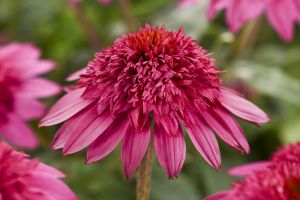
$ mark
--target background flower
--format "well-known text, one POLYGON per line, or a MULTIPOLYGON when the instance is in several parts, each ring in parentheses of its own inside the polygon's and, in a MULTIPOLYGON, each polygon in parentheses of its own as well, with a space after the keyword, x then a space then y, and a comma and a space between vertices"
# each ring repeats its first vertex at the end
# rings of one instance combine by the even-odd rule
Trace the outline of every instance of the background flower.
POLYGON ((300 0, 211 0, 208 12, 208 15, 210 19, 214 18, 217 12, 224 9, 226 13, 226 20, 228 25, 231 31, 236 32, 247 22, 253 20, 263 14, 266 15, 269 22, 273 27, 282 39, 286 41, 292 41, 294 34, 294 24, 300 22, 300 0))
POLYGON ((76 200, 77 198, 75 195, 60 179, 65 177, 63 173, 49 166, 42 163, 37 160, 30 160, 26 154, 19 152, 15 150, 3 142, 0 142, 0 169, 1 167, 0 176, 0 199, 11 200, 15 200, 19 199, 26 200, 59 200, 63 199, 68 200, 76 200))
POLYGON ((269 162, 260 162, 248 164, 234 168, 229 171, 230 175, 245 176, 243 180, 233 184, 233 188, 230 190, 216 194, 206 198, 206 200, 254 200, 263 200, 267 199, 274 200, 296 200, 300 198, 300 193, 298 189, 300 184, 300 150, 300 143, 295 143, 297 144, 286 145, 273 154, 269 162))
POLYGON ((0 103, 0 133, 3 138, 12 143, 19 146, 29 148, 35 148, 38 144, 38 140, 33 131, 25 122, 33 119, 37 119, 44 114, 45 106, 36 99, 39 98, 48 97, 56 94, 60 91, 60 87, 53 82, 38 76, 47 72, 53 69, 54 63, 48 60, 40 60, 40 50, 31 44, 11 43, 11 44, 0 46, 0 86, 1 90, 0 103))

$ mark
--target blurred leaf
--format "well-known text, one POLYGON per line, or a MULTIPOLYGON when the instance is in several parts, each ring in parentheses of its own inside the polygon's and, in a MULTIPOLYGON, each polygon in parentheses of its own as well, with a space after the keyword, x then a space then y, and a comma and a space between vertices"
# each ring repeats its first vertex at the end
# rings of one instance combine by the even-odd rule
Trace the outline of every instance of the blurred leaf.
POLYGON ((154 24, 157 25, 166 25, 168 28, 173 29, 177 29, 181 27, 184 29, 185 33, 193 37, 194 38, 199 38, 199 37, 203 31, 207 28, 208 24, 207 16, 206 15, 207 1, 200 1, 202 2, 188 7, 183 8, 179 7, 178 7, 177 3, 172 9, 169 8, 163 11, 159 12, 155 18, 154 19, 154 24))
POLYGON ((153 177, 152 179, 151 200, 165 200, 169 199, 176 200, 197 200, 199 199, 199 195, 191 180, 182 174, 181 173, 178 179, 170 180, 168 180, 168 178, 165 173, 160 166, 156 165, 156 167, 154 167, 153 177))
POLYGON ((248 62, 237 62, 233 71, 233 72, 236 77, 241 79, 245 81, 253 87, 259 91, 263 93, 282 100, 286 101, 295 105, 300 106, 300 81, 291 77, 278 68, 272 67, 267 67, 260 64, 248 62))
POLYGON ((282 134, 280 134, 280 136, 283 142, 284 143, 289 144, 287 143, 292 143, 296 141, 300 141, 300 118, 296 118, 296 119, 288 121, 283 127, 282 130, 282 134))

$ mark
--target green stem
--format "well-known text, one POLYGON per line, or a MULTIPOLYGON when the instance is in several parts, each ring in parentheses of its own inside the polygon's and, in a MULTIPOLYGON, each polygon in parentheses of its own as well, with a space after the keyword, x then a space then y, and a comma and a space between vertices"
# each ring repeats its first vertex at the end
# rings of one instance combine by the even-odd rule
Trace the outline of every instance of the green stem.
POLYGON ((137 186, 136 190, 137 194, 136 199, 139 200, 149 200, 150 198, 151 177, 152 171, 153 155, 152 144, 150 144, 147 151, 145 156, 140 166, 139 172, 137 180, 137 186))
POLYGON ((242 52, 246 49, 247 49, 251 48, 254 43, 255 43, 260 26, 261 19, 259 18, 258 18, 253 21, 249 22, 244 28, 238 39, 236 40, 231 49, 227 57, 227 61, 230 62, 231 62, 242 52))

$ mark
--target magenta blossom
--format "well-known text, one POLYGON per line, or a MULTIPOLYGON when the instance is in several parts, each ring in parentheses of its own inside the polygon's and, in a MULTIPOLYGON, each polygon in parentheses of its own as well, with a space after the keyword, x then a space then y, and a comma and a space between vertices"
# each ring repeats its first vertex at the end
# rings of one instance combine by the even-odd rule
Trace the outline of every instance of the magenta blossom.
POLYGON ((36 160, 31 160, 27 155, 17 151, 12 148, 5 143, 0 141, 0 200, 77 200, 75 194, 59 179, 65 177, 64 174, 57 170, 36 160))
POLYGON ((300 193, 299 189, 300 185, 300 143, 290 145, 286 145, 273 154, 270 161, 266 161, 249 164, 233 168, 228 172, 232 175, 239 176, 245 176, 244 180, 238 182, 233 184, 233 188, 227 191, 216 194, 206 198, 205 200, 266 200, 264 199, 273 200, 300 200, 300 193))
POLYGON ((300 0, 211 0, 209 8, 208 15, 210 19, 214 18, 217 12, 224 9, 226 10, 226 20, 229 26, 231 31, 235 32, 239 30, 246 22, 254 19, 262 14, 266 14, 268 20, 282 39, 286 41, 290 41, 293 39, 294 31, 294 25, 296 22, 300 23, 300 0))
MULTIPOLYGON (((140 163, 147 149, 150 139, 150 118, 154 123, 154 147, 160 164, 167 172, 170 178, 176 177, 181 169, 185 159, 186 147, 183 134, 185 129, 199 152, 207 162, 216 168, 220 167, 221 161, 219 147, 213 131, 224 141, 234 148, 242 152, 249 153, 249 146, 242 130, 230 112, 246 120, 258 125, 267 122, 269 119, 267 115, 257 107, 233 91, 222 86, 217 74, 219 73, 208 53, 191 38, 185 35, 182 30, 176 31, 167 31, 165 27, 155 28, 147 25, 138 32, 121 36, 112 46, 96 54, 94 60, 89 63, 87 69, 82 70, 81 75, 76 88, 64 96, 52 107, 47 115, 41 122, 41 126, 47 126, 56 124, 66 121, 56 135, 52 144, 54 149, 63 148, 63 154, 71 154, 89 146, 87 157, 87 163, 91 163, 101 159, 107 155, 122 141, 122 162, 127 178, 131 175, 140 163)), ((74 79, 80 73, 74 73, 70 80, 74 79)))
POLYGON ((0 46, 0 87, 1 91, 0 100, 0 135, 8 141, 19 146, 29 148, 36 148, 38 141, 32 130, 26 125, 25 121, 39 118, 43 115, 45 106, 36 99, 38 98, 51 96, 60 92, 60 87, 56 84, 43 78, 38 77, 38 75, 43 74, 49 71, 54 67, 54 63, 51 61, 39 59, 40 55, 40 50, 30 44, 23 44, 14 43, 3 46, 0 46))

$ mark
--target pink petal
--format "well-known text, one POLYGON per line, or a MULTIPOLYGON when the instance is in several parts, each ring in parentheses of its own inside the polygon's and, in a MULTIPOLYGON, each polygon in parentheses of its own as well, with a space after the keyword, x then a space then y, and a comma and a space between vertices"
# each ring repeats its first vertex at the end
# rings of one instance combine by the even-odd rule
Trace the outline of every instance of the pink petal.
POLYGON ((249 153, 250 151, 249 145, 244 135, 242 130, 238 124, 227 111, 223 108, 219 106, 214 108, 209 108, 209 110, 203 110, 202 109, 201 114, 203 118, 212 129, 218 134, 221 139, 229 145, 238 150, 242 152, 249 153))
POLYGON ((178 123, 176 118, 172 115, 169 115, 161 117, 155 116, 156 121, 159 122, 166 131, 168 134, 173 135, 177 135, 178 131, 178 123))
POLYGON ((63 148, 71 137, 73 135, 78 135, 82 133, 98 116, 97 111, 96 112, 97 105, 93 104, 84 109, 71 118, 62 125, 56 134, 51 144, 52 148, 55 149, 63 148))
POLYGON ((229 89, 223 88, 222 87, 219 99, 220 103, 227 109, 234 114, 243 119, 247 120, 256 124, 260 124, 268 122, 270 119, 262 110, 255 105, 249 101, 236 94, 235 92, 229 89))
POLYGON ((156 153, 157 156, 160 164, 168 174, 169 178, 171 179, 177 176, 178 176, 179 173, 183 165, 185 159, 186 151, 186 147, 183 135, 181 128, 178 128, 178 134, 175 136, 169 135, 162 126, 156 124, 155 126, 154 135, 154 145, 156 153))
POLYGON ((82 69, 77 71, 73 73, 69 76, 67 77, 67 81, 74 81, 80 78, 80 75, 84 74, 84 72, 85 74, 88 68, 84 68, 82 69))
POLYGON ((198 117, 198 119, 197 123, 194 127, 190 128, 186 128, 189 136, 194 145, 198 151, 208 163, 217 169, 221 167, 221 157, 219 148, 218 143, 215 137, 215 136, 209 127, 198 117))
POLYGON ((57 178, 63 178, 66 176, 63 173, 53 167, 47 165, 42 163, 38 163, 40 164, 35 168, 34 174, 39 175, 45 176, 49 176, 57 178))
POLYGON ((255 171, 264 169, 268 167, 271 163, 268 161, 262 161, 258 162, 247 164, 232 168, 229 170, 229 174, 233 176, 246 176, 254 172, 255 171))
POLYGON ((81 98, 81 96, 86 88, 79 88, 81 89, 74 90, 68 93, 56 102, 56 104, 50 109, 48 113, 41 121, 39 126, 49 126, 60 123, 68 119, 89 105, 94 101, 92 100, 88 100, 81 98))
POLYGON ((238 199, 234 199, 231 195, 230 196, 231 190, 226 191, 220 192, 210 196, 204 198, 204 200, 236 200, 238 199))
POLYGON ((71 191, 69 187, 60 180, 54 177, 53 178, 49 178, 49 176, 43 176, 39 174, 40 175, 32 176, 27 180, 27 184, 34 188, 36 187, 37 188, 41 189, 42 194, 47 198, 48 198, 52 200, 61 200, 59 199, 68 200, 78 200, 78 199, 75 194, 71 191))
MULTIPOLYGON (((71 136, 68 140, 63 149, 63 154, 65 155, 77 152, 86 147, 96 140, 101 134, 103 134, 113 121, 113 119, 110 112, 106 110, 102 115, 98 116, 95 120, 90 123, 86 129, 85 128, 83 132, 76 132, 76 134, 73 133, 71 136)), ((96 109, 95 112, 97 112, 96 109)))
POLYGON ((37 60, 35 63, 31 64, 30 70, 26 69, 23 70, 24 72, 23 76, 30 77, 31 77, 46 73, 54 69, 55 65, 56 64, 52 61, 48 60, 37 60))
POLYGON ((5 139, 10 142, 21 147, 32 149, 36 148, 38 145, 38 140, 34 133, 29 126, 26 125, 24 121, 21 120, 21 119, 14 115, 10 114, 9 116, 8 114, 8 121, 4 124, 0 124, 0 133, 4 138, 5 139))
POLYGON ((211 21, 214 18, 217 12, 225 8, 229 4, 231 0, 227 1, 229 0, 211 0, 209 6, 208 11, 207 15, 208 13, 208 17, 211 21))
POLYGON ((242 27, 245 22, 243 14, 245 14, 244 13, 242 9, 243 5, 244 4, 242 3, 246 1, 236 0, 232 0, 232 3, 227 7, 226 14, 226 20, 229 25, 230 29, 232 32, 236 32, 242 27))
POLYGON ((103 158, 113 151, 117 145, 123 137, 126 131, 129 124, 129 120, 125 117, 124 116, 116 119, 107 130, 94 141, 89 148, 87 155, 87 163, 91 163, 101 159, 103 158))
POLYGON ((294 23, 294 18, 292 15, 292 13, 286 12, 289 8, 287 1, 286 3, 287 0, 285 1, 277 1, 273 3, 272 4, 271 2, 267 8, 267 15, 268 19, 277 32, 281 38, 288 42, 292 40, 294 33, 294 27, 293 29, 294 23))
POLYGON ((33 78, 24 82, 22 90, 20 95, 28 97, 37 98, 47 97, 55 95, 59 93, 61 89, 59 85, 53 82, 43 78, 33 78))
POLYGON ((34 99, 20 98, 16 98, 14 104, 14 108, 17 115, 21 118, 25 120, 29 120, 36 119, 42 116, 45 112, 45 105, 38 101, 34 99))
POLYGON ((129 178, 139 165, 141 162, 147 150, 149 144, 150 138, 150 124, 148 119, 147 122, 142 131, 137 131, 134 127, 130 126, 127 130, 127 131, 123 140, 122 149, 122 155, 121 153, 122 162, 126 177, 129 178))

